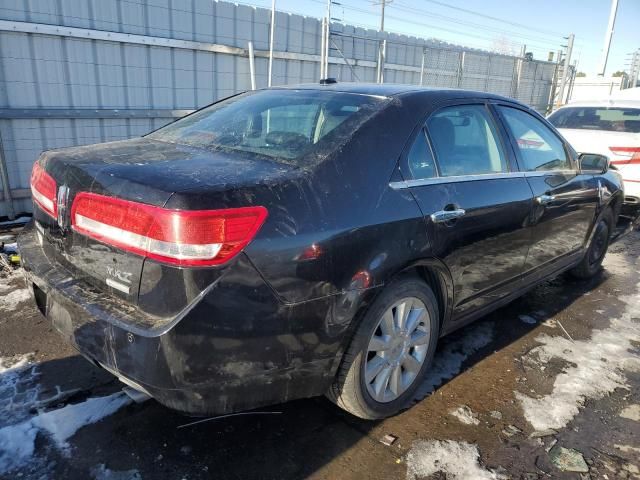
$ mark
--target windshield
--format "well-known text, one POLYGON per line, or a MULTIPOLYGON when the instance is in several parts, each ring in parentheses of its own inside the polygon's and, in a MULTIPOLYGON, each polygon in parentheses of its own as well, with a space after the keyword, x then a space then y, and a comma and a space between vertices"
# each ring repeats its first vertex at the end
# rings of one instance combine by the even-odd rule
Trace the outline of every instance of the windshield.
POLYGON ((554 112, 548 119, 556 128, 598 130, 632 133, 640 133, 640 108, 618 108, 596 107, 567 107, 554 112))
POLYGON ((149 134, 149 138, 161 141, 211 149, 229 150, 252 153, 289 161, 294 161, 311 152, 329 148, 333 151, 340 143, 340 139, 346 139, 379 108, 383 100, 377 97, 347 93, 310 90, 265 90, 243 94, 214 104, 149 134))

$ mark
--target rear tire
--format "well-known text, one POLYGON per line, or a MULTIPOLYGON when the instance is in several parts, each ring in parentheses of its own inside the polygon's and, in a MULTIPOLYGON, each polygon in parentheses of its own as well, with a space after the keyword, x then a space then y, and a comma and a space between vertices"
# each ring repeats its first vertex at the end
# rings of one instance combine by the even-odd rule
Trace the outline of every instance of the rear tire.
POLYGON ((575 267, 569 271, 572 276, 579 279, 587 279, 591 278, 599 272, 608 249, 613 227, 614 218, 611 209, 607 208, 598 219, 594 227, 593 234, 586 252, 581 262, 575 267))
POLYGON ((417 277, 405 276, 388 285, 365 313, 344 356, 335 380, 326 396, 337 405, 355 416, 365 419, 381 419, 395 414, 407 407, 413 399, 415 394, 432 362, 439 335, 439 316, 436 298, 429 286, 417 277))

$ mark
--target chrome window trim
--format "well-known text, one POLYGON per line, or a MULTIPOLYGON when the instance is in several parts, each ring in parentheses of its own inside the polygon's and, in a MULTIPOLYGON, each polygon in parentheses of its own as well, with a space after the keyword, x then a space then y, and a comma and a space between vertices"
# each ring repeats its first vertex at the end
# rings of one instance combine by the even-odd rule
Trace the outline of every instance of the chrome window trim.
POLYGON ((576 170, 566 169, 561 169, 559 170, 533 171, 523 173, 528 177, 537 177, 549 175, 572 175, 577 176, 580 172, 576 170))
POLYGON ((522 171, 514 172, 507 172, 486 174, 466 175, 442 177, 437 177, 421 179, 415 179, 389 182, 389 186, 394 190, 425 186, 431 185, 490 180, 513 178, 537 177, 549 175, 578 175, 578 172, 574 170, 549 170, 547 171, 523 172, 522 171))

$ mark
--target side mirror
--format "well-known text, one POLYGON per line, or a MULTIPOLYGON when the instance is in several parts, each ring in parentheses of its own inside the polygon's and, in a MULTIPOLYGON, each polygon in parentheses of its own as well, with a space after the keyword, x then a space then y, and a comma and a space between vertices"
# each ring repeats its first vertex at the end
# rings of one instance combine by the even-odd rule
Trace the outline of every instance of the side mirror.
POLYGON ((580 171, 584 172, 588 172, 605 173, 608 171, 610 164, 609 158, 604 155, 587 153, 583 153, 579 155, 578 160, 580 171))

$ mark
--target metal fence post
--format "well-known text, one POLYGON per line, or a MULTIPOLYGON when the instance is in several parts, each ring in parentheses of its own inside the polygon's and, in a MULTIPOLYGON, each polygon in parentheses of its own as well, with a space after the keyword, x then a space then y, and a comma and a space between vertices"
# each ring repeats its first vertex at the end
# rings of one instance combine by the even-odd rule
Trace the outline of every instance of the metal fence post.
POLYGON ((465 51, 462 51, 459 56, 459 61, 457 74, 456 85, 458 88, 461 87, 462 83, 464 69, 465 57, 465 51))
POLYGON ((248 45, 249 64, 250 74, 251 90, 256 90, 255 62, 253 42, 249 40, 248 45))
POLYGON ((420 77, 420 86, 423 86, 424 82, 425 64, 426 48, 423 47, 422 52, 421 66, 420 77))
POLYGON ((489 85, 491 74, 491 69, 492 55, 488 55, 487 58, 487 75, 485 80, 485 84, 484 91, 487 92, 489 91, 489 85))
POLYGON ((513 69, 511 82, 510 95, 512 98, 516 98, 517 92, 518 73, 519 69, 519 59, 514 59, 513 69))
POLYGON ((11 192, 11 188, 9 183, 8 172, 4 151, 1 133, 0 134, 0 179, 2 184, 4 197, 4 201, 8 204, 8 216, 11 220, 15 218, 15 214, 12 195, 11 192))
POLYGON ((383 39, 380 46, 378 59, 377 72, 377 83, 384 83, 384 66, 386 58, 386 50, 387 40, 383 39))
POLYGON ((533 105, 535 91, 536 89, 537 73, 539 64, 537 63, 536 62, 534 72, 532 89, 530 99, 530 105, 533 105))
POLYGON ((273 57, 274 42, 275 24, 275 19, 276 13, 275 6, 276 0, 272 0, 271 19, 270 31, 269 52, 268 75, 268 86, 271 87, 272 85, 272 79, 273 57))
POLYGON ((321 49, 320 56, 320 79, 326 78, 325 67, 325 44, 326 38, 325 33, 326 23, 326 19, 323 17, 321 20, 321 42, 320 51, 321 49))
POLYGON ((326 21, 325 28, 325 32, 326 32, 325 36, 324 65, 324 70, 325 78, 329 78, 329 55, 330 47, 329 42, 330 44, 331 30, 331 21, 329 16, 326 21))

